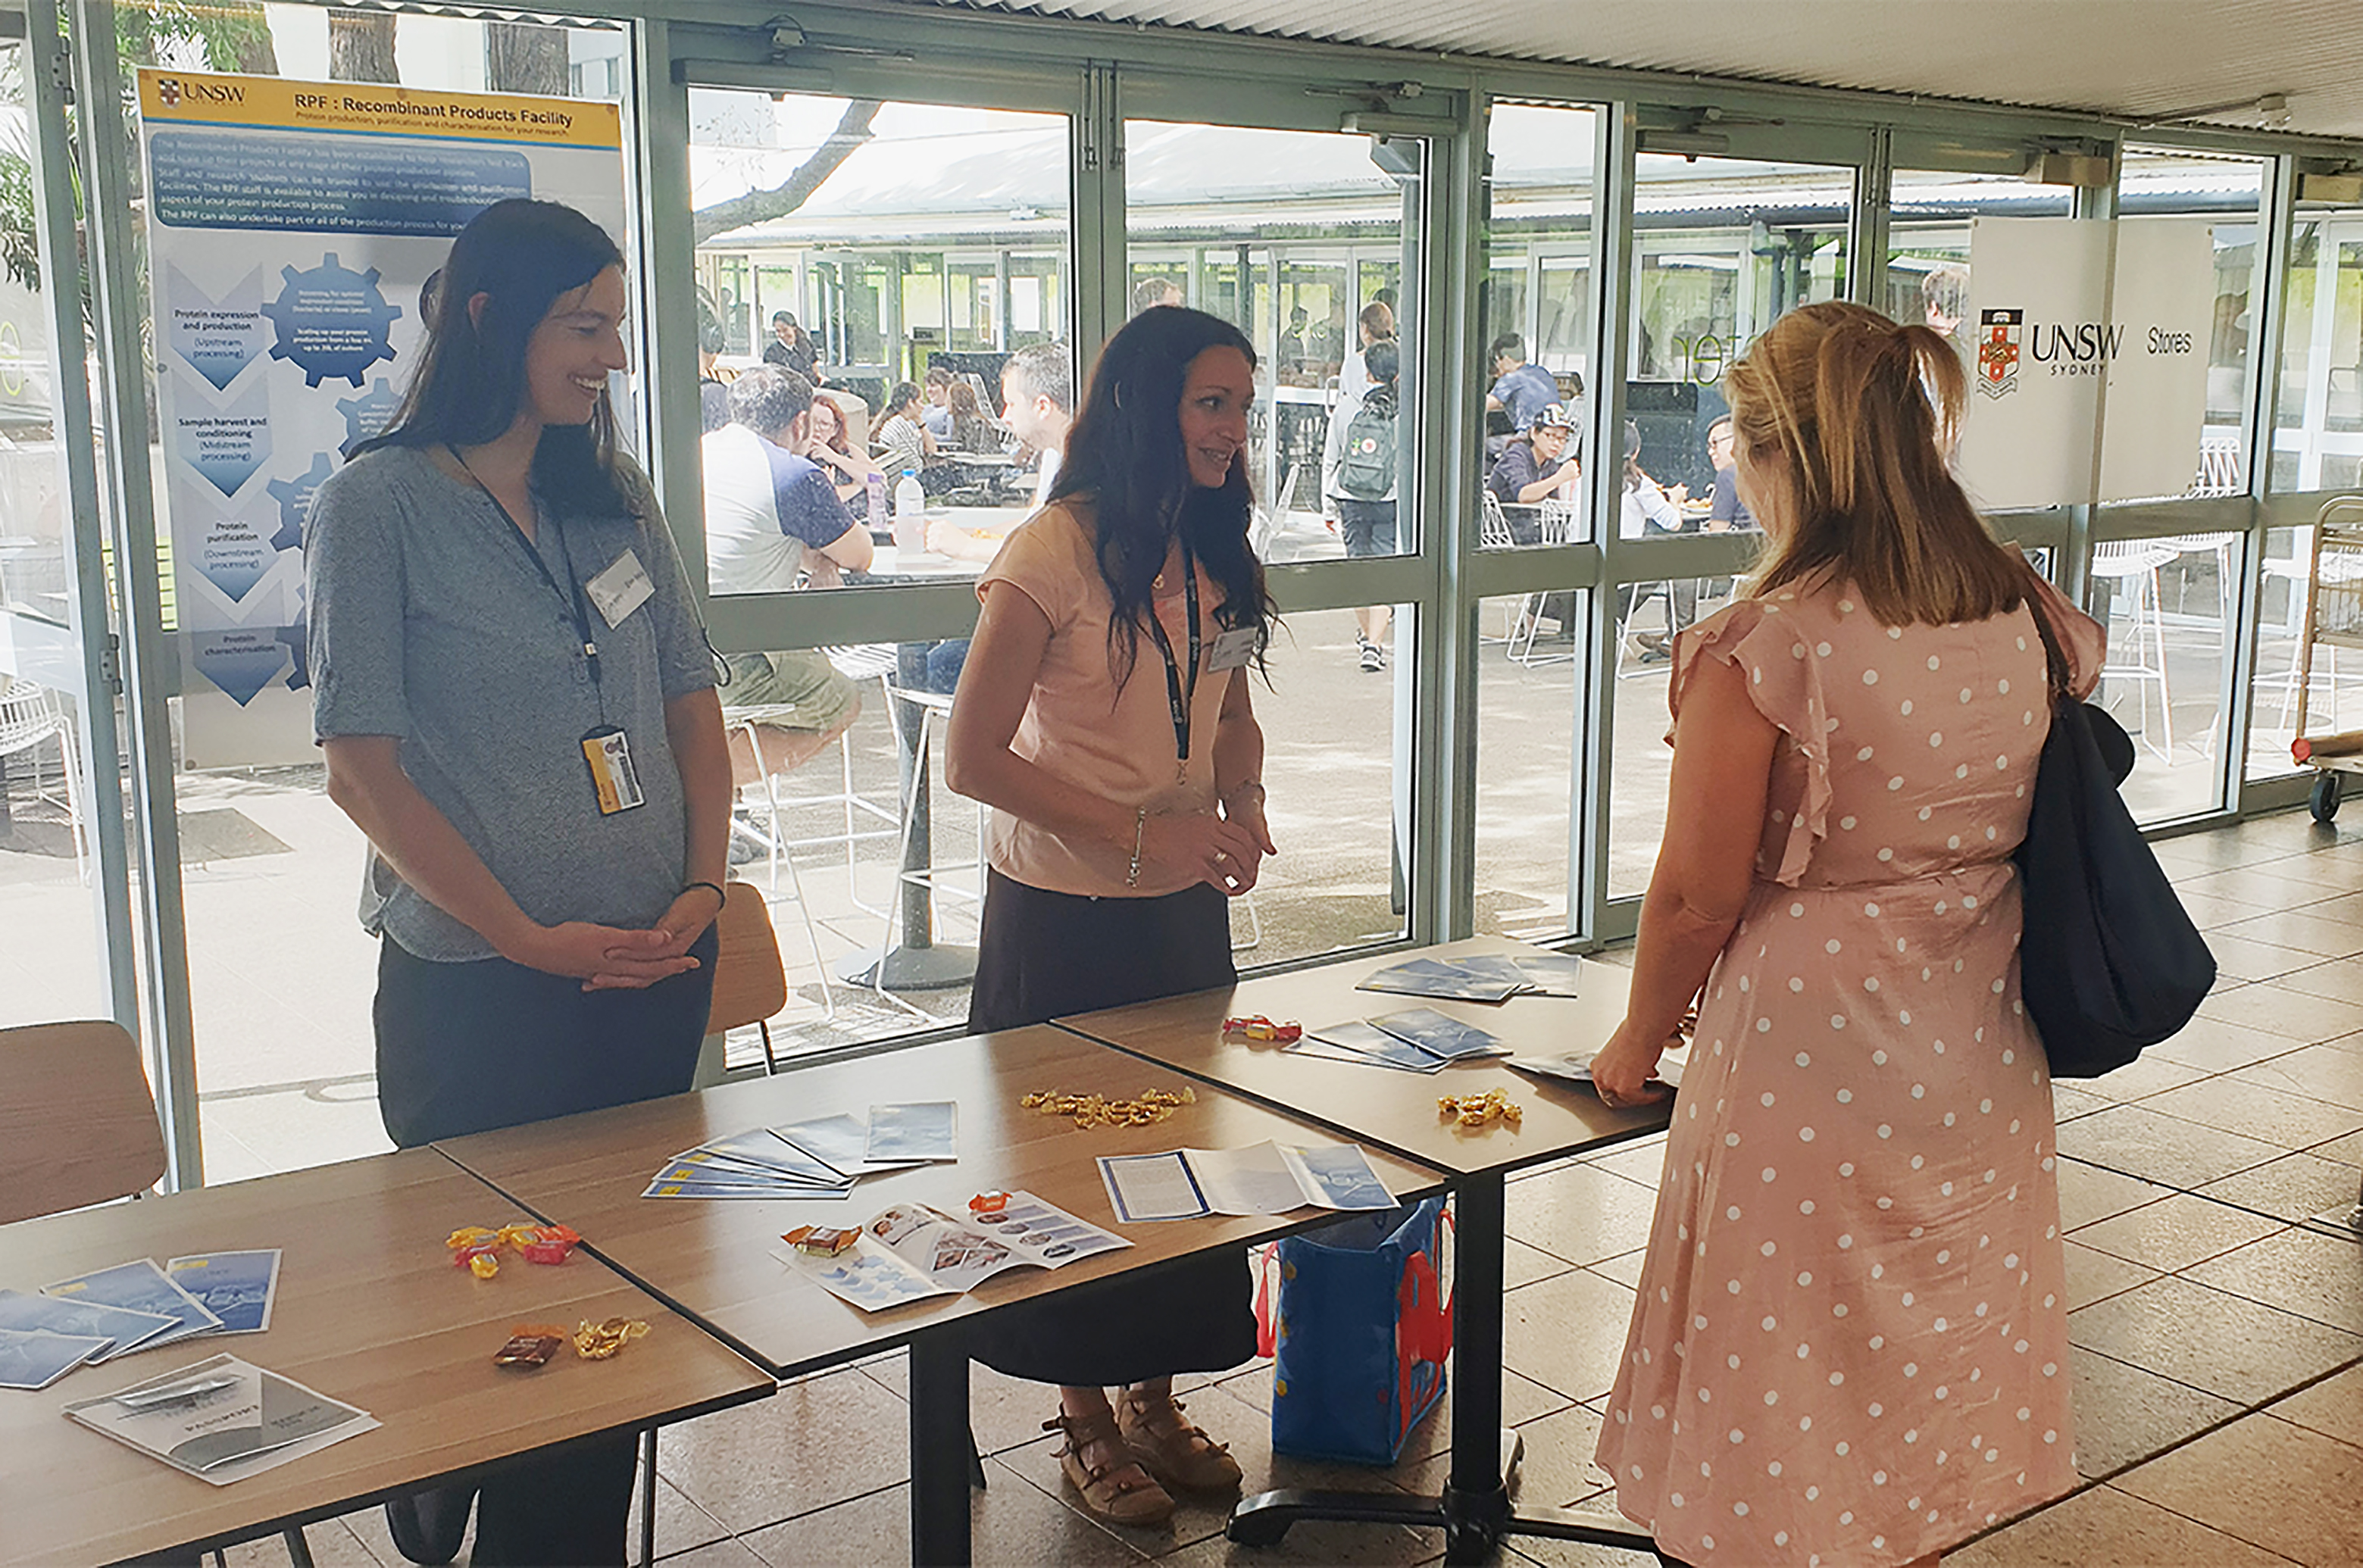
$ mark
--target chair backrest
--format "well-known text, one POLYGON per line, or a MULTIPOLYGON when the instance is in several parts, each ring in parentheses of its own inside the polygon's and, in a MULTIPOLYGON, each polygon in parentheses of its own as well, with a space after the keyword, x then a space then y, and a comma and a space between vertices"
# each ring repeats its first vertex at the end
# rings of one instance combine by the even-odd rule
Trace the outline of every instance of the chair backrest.
POLYGON ((48 688, 34 683, 0 677, 0 757, 39 745, 65 727, 66 719, 48 688))
POLYGON ((1555 495, 1545 500, 1540 505, 1537 525, 1538 540, 1544 545, 1567 544, 1575 535, 1574 508, 1570 502, 1555 495))
POLYGON ((167 1154, 138 1043, 121 1026, 107 1021, 77 1021, 0 1029, 0 1224, 128 1197, 153 1187, 164 1175, 167 1154))
POLYGON ((784 1009, 788 996, 782 961, 767 906, 760 890, 749 882, 731 881, 726 890, 724 906, 717 919, 718 949, 714 972, 711 1010, 705 1032, 711 1034, 768 1020, 784 1009))
POLYGON ((1487 548, 1506 548, 1514 545, 1514 538, 1498 497, 1489 488, 1480 491, 1481 505, 1481 545, 1487 548))

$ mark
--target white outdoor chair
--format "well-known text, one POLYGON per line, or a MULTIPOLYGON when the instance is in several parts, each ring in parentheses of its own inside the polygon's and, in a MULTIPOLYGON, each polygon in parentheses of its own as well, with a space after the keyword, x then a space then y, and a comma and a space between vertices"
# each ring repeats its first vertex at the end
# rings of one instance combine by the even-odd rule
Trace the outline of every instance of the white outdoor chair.
POLYGON ((66 811, 80 878, 87 880, 87 850, 81 808, 81 790, 73 723, 48 687, 0 675, 0 761, 55 744, 61 772, 60 792, 54 796, 40 787, 37 772, 34 784, 37 797, 60 806, 66 811))
POLYGON ((2109 661, 2102 670, 2102 679, 2132 682, 2136 686, 2143 742, 2162 757, 2170 758, 2172 745, 2169 693, 2158 571, 2181 552, 2166 539, 2102 542, 2095 546, 2091 573, 2096 582, 2106 582, 2113 597, 2122 589, 2132 601, 2131 636, 2120 636, 2113 621, 2109 661), (2147 727, 2147 689, 2152 682, 2158 688, 2160 739, 2152 739, 2147 727))

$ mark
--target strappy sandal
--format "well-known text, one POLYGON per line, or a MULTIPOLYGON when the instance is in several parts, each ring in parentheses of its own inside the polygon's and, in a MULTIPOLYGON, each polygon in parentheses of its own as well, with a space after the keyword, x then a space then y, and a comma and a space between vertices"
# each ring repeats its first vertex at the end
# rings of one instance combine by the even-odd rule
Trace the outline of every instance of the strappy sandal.
POLYGON ((1127 1387, 1117 1404, 1117 1424, 1124 1438, 1148 1474, 1169 1488, 1197 1493, 1228 1493, 1240 1487, 1243 1473, 1226 1444, 1215 1442, 1203 1429, 1184 1419, 1182 1402, 1167 1397, 1143 1397, 1127 1387))
POLYGON ((1127 1526, 1152 1526, 1167 1522, 1176 1510, 1173 1497, 1147 1474, 1129 1451, 1112 1411, 1078 1419, 1063 1413, 1043 1423, 1044 1431, 1059 1430, 1066 1440, 1059 1453, 1061 1474, 1081 1496, 1086 1512, 1104 1522, 1127 1526), (1085 1455, 1093 1443, 1118 1456, 1114 1463, 1092 1464, 1085 1455))

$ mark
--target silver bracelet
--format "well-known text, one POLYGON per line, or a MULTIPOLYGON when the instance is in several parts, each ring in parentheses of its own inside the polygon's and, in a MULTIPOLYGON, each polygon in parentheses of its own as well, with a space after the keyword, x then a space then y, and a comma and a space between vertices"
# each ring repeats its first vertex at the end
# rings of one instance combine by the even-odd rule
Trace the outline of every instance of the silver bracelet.
POLYGON ((1125 885, 1129 889, 1137 889, 1139 882, 1146 817, 1148 812, 1144 805, 1137 809, 1136 835, 1125 885))

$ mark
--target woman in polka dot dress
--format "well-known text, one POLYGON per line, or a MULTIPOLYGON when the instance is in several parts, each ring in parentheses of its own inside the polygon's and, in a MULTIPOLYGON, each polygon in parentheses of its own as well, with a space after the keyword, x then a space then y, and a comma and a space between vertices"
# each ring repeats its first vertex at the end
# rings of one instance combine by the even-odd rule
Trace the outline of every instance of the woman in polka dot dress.
POLYGON ((1597 1457, 1616 1480, 1618 1506, 1677 1560, 1696 1564, 1932 1565, 1942 1550, 2073 1485, 2068 1335, 2047 1070, 2018 995, 2019 892, 2012 865, 2048 722, 2045 653, 2027 602, 2036 593, 2089 690, 2103 636, 1987 533, 1945 463, 1965 377, 1945 340, 1851 304, 1820 304, 1784 316, 1729 372, 1741 495, 1767 530, 1769 557, 1752 592, 1679 639, 1671 693, 1675 750, 1668 832, 1643 910, 1629 1015, 1592 1066, 1604 1099, 1635 1100, 1694 997, 1700 1018, 1675 1115, 1644 1275, 1597 1457))

